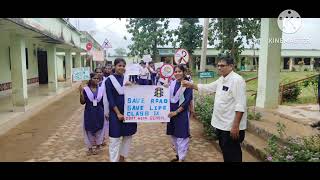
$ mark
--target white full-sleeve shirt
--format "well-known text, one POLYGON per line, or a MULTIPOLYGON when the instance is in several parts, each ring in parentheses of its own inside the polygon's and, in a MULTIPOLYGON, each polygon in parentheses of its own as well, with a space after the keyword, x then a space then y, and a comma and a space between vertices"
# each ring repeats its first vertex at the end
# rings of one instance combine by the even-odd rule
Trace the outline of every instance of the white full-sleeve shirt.
POLYGON ((146 66, 145 68, 141 68, 140 71, 140 78, 143 79, 148 79, 149 71, 146 66))
POLYGON ((209 84, 198 84, 198 89, 199 93, 216 93, 215 95, 214 108, 212 116, 211 125, 216 128, 222 130, 226 131, 230 131, 232 127, 235 117, 236 111, 240 112, 244 112, 242 118, 240 122, 239 129, 242 130, 246 129, 247 125, 247 117, 246 94, 246 84, 244 79, 238 74, 232 71, 225 77, 221 76, 220 78, 213 82, 209 84))

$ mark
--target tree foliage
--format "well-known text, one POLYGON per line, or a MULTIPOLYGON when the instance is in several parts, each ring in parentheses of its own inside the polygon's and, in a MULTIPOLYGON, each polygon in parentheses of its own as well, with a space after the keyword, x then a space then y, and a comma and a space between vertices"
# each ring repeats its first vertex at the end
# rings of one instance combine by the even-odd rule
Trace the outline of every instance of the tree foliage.
POLYGON ((130 52, 129 54, 133 56, 139 55, 141 57, 146 54, 152 54, 152 58, 155 58, 159 53, 157 47, 167 45, 171 36, 171 32, 172 31, 168 30, 169 22, 168 18, 131 18, 127 20, 127 24, 126 26, 127 30, 132 36, 131 40, 133 41, 133 44, 129 45, 130 52))
POLYGON ((214 46, 223 53, 227 54, 234 58, 238 63, 239 56, 244 49, 244 38, 248 44, 253 40, 256 40, 260 35, 260 19, 256 18, 213 18, 209 26, 209 44, 214 46))

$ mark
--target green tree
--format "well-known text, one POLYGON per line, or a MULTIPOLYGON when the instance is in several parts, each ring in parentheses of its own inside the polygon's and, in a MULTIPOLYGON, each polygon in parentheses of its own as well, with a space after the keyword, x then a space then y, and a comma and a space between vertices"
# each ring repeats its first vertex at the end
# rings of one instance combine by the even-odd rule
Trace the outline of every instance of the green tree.
POLYGON ((180 48, 182 48, 186 49, 189 53, 190 57, 189 63, 191 70, 192 68, 192 53, 193 55, 195 49, 201 46, 202 34, 201 36, 202 30, 202 26, 198 24, 200 19, 196 18, 180 18, 180 25, 178 29, 174 30, 174 35, 178 36, 177 37, 177 41, 176 39, 173 43, 174 48, 178 42, 180 44, 180 48))
MULTIPOLYGON (((169 20, 166 18, 131 18, 126 22, 128 22, 126 26, 127 30, 132 36, 131 40, 133 41, 133 44, 129 45, 130 52, 129 54, 134 56, 138 54, 141 58, 145 54, 152 54, 153 60, 159 53, 157 47, 167 45, 169 41, 171 36, 171 32, 168 28, 169 24, 169 20)), ((126 39, 126 37, 123 38, 126 39)))
POLYGON ((117 48, 114 50, 117 56, 124 56, 126 53, 127 55, 126 50, 127 49, 122 48, 117 48))
POLYGON ((243 34, 244 34, 246 38, 246 42, 249 46, 251 43, 251 48, 253 51, 253 55, 255 62, 256 70, 258 70, 258 65, 257 58, 255 58, 256 43, 257 44, 259 44, 260 33, 261 25, 261 19, 259 18, 244 18, 244 21, 243 21, 245 28, 243 28, 243 34))
POLYGON ((234 58, 236 62, 236 66, 239 60, 239 56, 244 49, 244 45, 243 40, 245 38, 248 40, 252 39, 252 37, 258 37, 253 35, 254 31, 256 35, 260 33, 251 29, 258 27, 260 28, 260 22, 258 25, 254 25, 257 23, 257 19, 253 18, 213 18, 209 26, 209 45, 215 45, 217 49, 219 49, 222 53, 227 54, 234 58))

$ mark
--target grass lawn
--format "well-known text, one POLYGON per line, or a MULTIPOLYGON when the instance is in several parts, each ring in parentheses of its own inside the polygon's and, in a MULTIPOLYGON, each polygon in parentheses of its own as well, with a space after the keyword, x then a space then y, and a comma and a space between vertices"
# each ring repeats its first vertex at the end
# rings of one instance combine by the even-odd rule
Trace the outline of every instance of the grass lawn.
MULTIPOLYGON (((302 72, 280 72, 280 84, 285 84, 291 82, 311 76, 317 74, 314 72, 308 72, 304 71, 302 72)), ((318 102, 317 101, 315 97, 314 90, 310 87, 305 88, 303 87, 300 95, 297 102, 289 103, 283 103, 287 105, 294 104, 314 103, 318 102)), ((247 82, 246 86, 247 92, 248 106, 253 106, 255 103, 255 97, 251 95, 253 94, 257 91, 258 81, 259 80, 253 80, 249 82, 247 82)), ((238 72, 245 80, 252 78, 257 77, 257 72, 238 72)), ((209 78, 207 79, 207 83, 210 83, 219 78, 217 75, 213 78, 209 78)), ((199 79, 198 76, 193 76, 192 78, 195 83, 199 83, 199 79)), ((206 83, 206 80, 202 80, 202 83, 206 83)))
MULTIPOLYGON (((280 72, 280 84, 284 84, 308 77, 317 74, 314 72, 280 72)), ((317 101, 314 94, 314 90, 310 87, 305 88, 303 87, 300 95, 297 102, 290 102, 283 103, 287 105, 294 104, 315 103, 317 102, 317 101)), ((247 92, 248 106, 250 106, 254 105, 255 101, 254 96, 251 95, 254 93, 252 92, 257 90, 258 82, 257 80, 254 80, 247 83, 247 92)))

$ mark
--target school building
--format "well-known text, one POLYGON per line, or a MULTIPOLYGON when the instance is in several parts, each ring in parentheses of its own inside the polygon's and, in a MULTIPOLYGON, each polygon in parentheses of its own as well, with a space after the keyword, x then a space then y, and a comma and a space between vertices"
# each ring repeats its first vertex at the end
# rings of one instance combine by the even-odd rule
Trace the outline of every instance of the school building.
MULTIPOLYGON (((315 68, 320 67, 320 49, 281 49, 281 59, 280 63, 281 71, 294 71, 292 70, 300 71, 300 69, 304 70, 313 71, 315 68), (298 62, 303 61, 303 65, 300 66, 298 62)), ((240 56, 240 61, 238 61, 237 67, 242 71, 247 71, 256 70, 256 62, 259 63, 259 49, 254 50, 252 49, 245 49, 240 56)), ((208 48, 207 50, 206 65, 206 69, 211 70, 215 69, 217 64, 217 57, 219 53, 219 50, 212 48, 208 48)), ((173 64, 174 62, 174 55, 177 49, 169 48, 159 48, 159 54, 160 58, 158 60, 162 61, 166 58, 170 59, 173 64)), ((194 51, 193 56, 193 66, 196 70, 200 70, 201 48, 199 48, 194 51), (199 64, 196 63, 199 62, 199 64)))
MULTIPOLYGON (((280 71, 313 71, 317 68, 320 68, 320 49, 282 49, 281 52, 280 71), (304 63, 299 65, 301 61, 304 63)), ((240 56, 240 60, 237 65, 240 71, 251 71, 257 69, 256 63, 259 63, 259 49, 245 49, 240 56)), ((220 51, 214 48, 207 48, 206 69, 210 70, 214 70, 216 67, 218 59, 217 58, 220 51)), ((158 62, 163 62, 168 58, 171 62, 171 63, 175 64, 174 59, 174 55, 177 49, 171 48, 163 48, 159 47, 159 56, 153 61, 158 62)), ((119 57, 125 59, 127 63, 138 63, 143 59, 136 56, 135 57, 129 56, 108 56, 106 58, 108 63, 112 64, 114 60, 119 57)), ((194 70, 195 68, 198 72, 200 70, 201 48, 197 48, 194 52, 192 61, 194 70)))
POLYGON ((99 63, 93 62, 91 57, 86 51, 86 45, 89 39, 93 44, 93 50, 102 50, 101 46, 91 35, 86 32, 80 32, 64 18, 0 18, 0 103, 0 126, 9 121, 11 117, 16 116, 15 112, 25 112, 37 105, 47 102, 49 98, 52 98, 71 89, 74 82, 72 82, 72 68, 88 66, 92 68, 96 67, 99 63))

